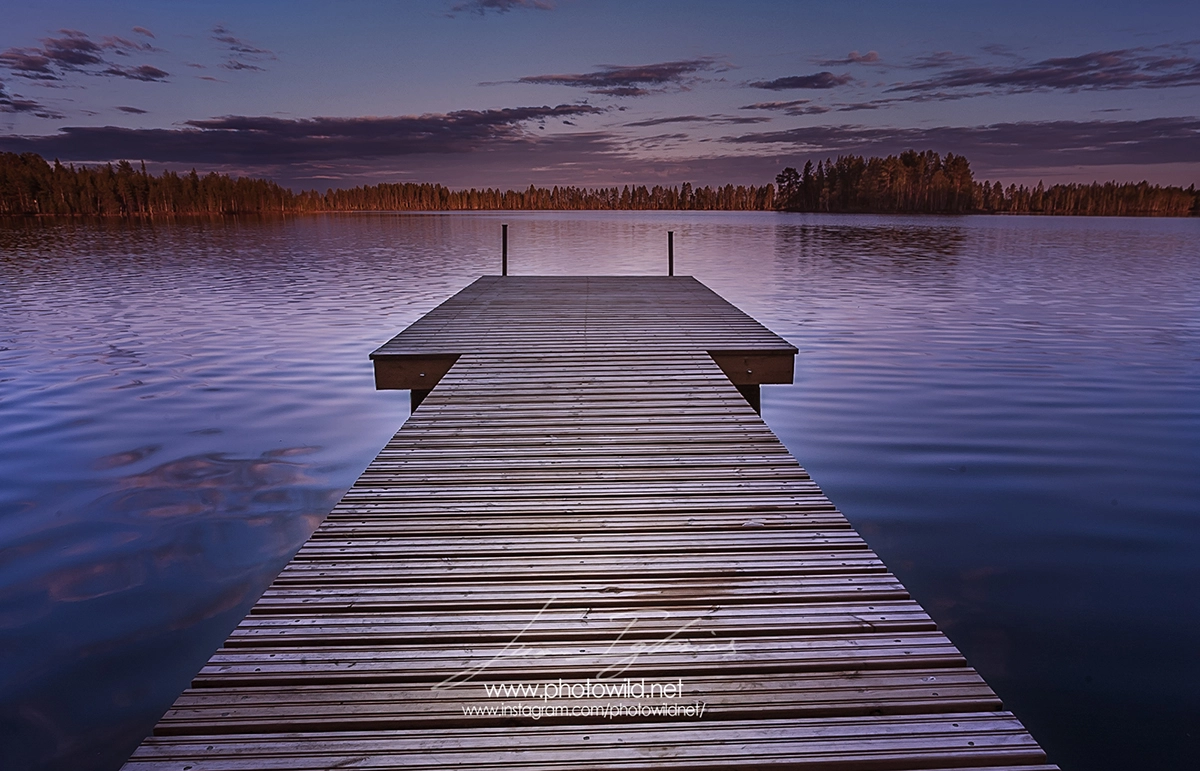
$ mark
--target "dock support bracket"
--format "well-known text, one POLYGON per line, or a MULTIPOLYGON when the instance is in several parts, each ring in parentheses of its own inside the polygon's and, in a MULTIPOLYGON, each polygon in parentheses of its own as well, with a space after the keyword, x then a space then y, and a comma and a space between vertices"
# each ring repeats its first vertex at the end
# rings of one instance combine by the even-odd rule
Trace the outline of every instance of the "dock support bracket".
POLYGON ((757 414, 761 415, 761 390, 759 384, 740 384, 735 386, 740 393, 747 401, 757 414))

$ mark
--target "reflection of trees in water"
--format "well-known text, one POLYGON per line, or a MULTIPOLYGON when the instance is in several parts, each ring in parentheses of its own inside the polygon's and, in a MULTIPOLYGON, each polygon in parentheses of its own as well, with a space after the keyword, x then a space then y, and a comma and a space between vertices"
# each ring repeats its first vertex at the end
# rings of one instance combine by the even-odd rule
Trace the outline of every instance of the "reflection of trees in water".
POLYGON ((777 258, 789 262, 798 258, 808 261, 826 261, 832 266, 867 272, 907 274, 930 271, 943 273, 957 264, 959 256, 964 254, 968 238, 964 229, 957 226, 904 224, 872 225, 782 224, 775 228, 776 239, 775 248, 777 258))

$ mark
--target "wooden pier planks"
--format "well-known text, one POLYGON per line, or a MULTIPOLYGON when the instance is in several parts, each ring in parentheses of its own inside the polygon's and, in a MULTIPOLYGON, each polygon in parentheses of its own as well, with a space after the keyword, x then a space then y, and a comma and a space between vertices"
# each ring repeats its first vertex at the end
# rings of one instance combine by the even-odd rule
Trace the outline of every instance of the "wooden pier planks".
POLYGON ((130 771, 359 768, 678 769, 1050 769, 1040 748, 842 517, 759 418, 709 351, 789 359, 794 349, 690 278, 486 279, 472 285, 377 351, 375 358, 443 356, 453 360, 437 385, 290 563, 128 762, 130 771), (590 682, 602 677, 682 685, 680 698, 582 698, 557 701, 577 713, 522 717, 516 704, 555 704, 535 697, 490 695, 484 687, 590 682), (700 717, 611 713, 612 705, 704 705, 700 717))

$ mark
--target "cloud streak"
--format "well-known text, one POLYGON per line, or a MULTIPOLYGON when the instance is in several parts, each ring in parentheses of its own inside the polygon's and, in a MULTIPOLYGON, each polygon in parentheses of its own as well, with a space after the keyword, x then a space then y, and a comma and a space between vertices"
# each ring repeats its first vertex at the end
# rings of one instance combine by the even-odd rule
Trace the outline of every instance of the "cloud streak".
MULTIPOLYGON (((119 55, 126 56, 137 52, 153 53, 162 52, 162 49, 158 48, 150 43, 140 42, 117 36, 106 36, 102 38, 101 46, 119 55)), ((139 28, 134 28, 135 32, 139 28)))
POLYGON ((40 47, 10 48, 0 53, 0 67, 7 69, 14 75, 34 81, 60 81, 70 73, 81 73, 94 76, 110 76, 142 81, 159 81, 168 77, 169 73, 151 65, 123 66, 107 60, 106 53, 112 53, 125 57, 138 53, 157 52, 161 50, 148 43, 142 43, 115 36, 106 36, 98 43, 81 31, 64 29, 59 31, 60 37, 42 38, 40 47))
POLYGON ((848 74, 836 75, 828 71, 823 71, 809 75, 783 77, 765 81, 755 81, 748 84, 752 87, 774 91, 804 89, 832 89, 853 81, 853 77, 848 74))
POLYGON ((940 69, 955 66, 963 66, 973 63, 971 57, 946 50, 934 52, 913 58, 905 67, 909 69, 940 69))
POLYGON ((163 80, 169 76, 169 73, 151 65, 142 65, 128 68, 112 65, 104 70, 103 74, 112 75, 145 82, 153 82, 163 80))
POLYGON ((1038 61, 1013 64, 958 66, 962 59, 945 53, 927 57, 918 66, 933 68, 951 66, 943 72, 923 80, 899 84, 889 88, 888 92, 921 92, 951 89, 988 89, 994 93, 1014 94, 1041 91, 1094 91, 1145 88, 1155 89, 1200 85, 1200 58, 1191 55, 1165 54, 1159 49, 1131 49, 1089 52, 1078 56, 1049 58, 1038 61))
POLYGON ((1200 162, 1200 118, 1157 118, 1137 121, 1042 121, 1003 123, 979 126, 918 128, 867 127, 858 125, 813 126, 723 138, 725 142, 743 146, 772 146, 772 151, 823 155, 845 153, 884 155, 912 148, 955 152, 986 168, 1022 168, 1040 166, 1185 163, 1200 162))
POLYGON ((600 65, 596 71, 586 73, 549 74, 522 77, 514 82, 527 84, 564 86, 587 89, 592 94, 622 97, 643 96, 672 87, 684 89, 702 72, 714 69, 717 65, 715 59, 708 57, 641 65, 600 65))
POLYGON ((822 66, 836 66, 856 64, 877 64, 882 61, 880 56, 876 51, 872 50, 862 55, 857 51, 851 51, 845 58, 839 59, 820 60, 817 63, 822 66))
POLYGON ((732 125, 745 125, 769 122, 772 118, 766 117, 714 115, 709 116, 691 115, 685 115, 642 120, 625 124, 629 127, 651 127, 661 125, 681 123, 700 123, 732 125))
POLYGON ((46 157, 59 157, 76 161, 103 161, 123 159, 204 164, 262 165, 369 159, 416 155, 473 153, 518 145, 535 145, 541 141, 525 129, 526 124, 598 113, 602 110, 588 105, 568 104, 555 106, 525 107, 397 117, 321 118, 294 120, 269 117, 231 116, 186 122, 183 129, 131 129, 119 127, 65 127, 51 136, 0 137, 0 149, 16 152, 36 152, 46 157))
POLYGON ((5 89, 4 84, 0 81, 0 113, 19 114, 27 114, 46 119, 56 119, 63 118, 63 115, 33 100, 27 99, 15 94, 9 94, 5 89))
POLYGON ((220 67, 232 71, 264 71, 260 63, 278 59, 273 51, 255 46, 244 39, 235 36, 229 28, 221 23, 211 29, 211 38, 221 44, 229 54, 228 58, 220 67))
POLYGON ((799 100, 761 102, 743 106, 738 109, 747 110, 762 110, 777 111, 790 116, 816 115, 830 112, 833 108, 812 103, 811 100, 801 99, 799 100))
POLYGON ((481 16, 491 12, 502 14, 521 9, 542 10, 546 11, 555 9, 554 3, 549 0, 470 0, 455 5, 450 8, 448 15, 454 16, 460 13, 470 13, 481 16))

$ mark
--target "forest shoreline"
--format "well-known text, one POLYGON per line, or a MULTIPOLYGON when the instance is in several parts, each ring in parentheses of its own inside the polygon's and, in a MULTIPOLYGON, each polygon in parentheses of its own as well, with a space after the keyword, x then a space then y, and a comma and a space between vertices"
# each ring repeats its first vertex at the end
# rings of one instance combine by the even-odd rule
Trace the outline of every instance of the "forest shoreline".
POLYGON ((121 218, 375 212, 518 211, 769 211, 872 214, 1010 214, 1186 217, 1200 215, 1200 193, 1193 184, 1187 188, 1139 183, 1041 184, 1031 187, 975 180, 966 157, 912 150, 886 157, 846 156, 805 164, 802 172, 788 166, 767 185, 676 186, 646 185, 599 188, 556 186, 520 190, 492 188, 452 189, 437 183, 384 183, 359 187, 296 192, 268 179, 166 171, 155 175, 126 161, 94 167, 52 164, 34 153, 0 153, 0 216, 48 216, 121 218))
POLYGON ((666 213, 733 213, 740 211, 781 214, 817 214, 837 216, 861 216, 865 215, 961 218, 972 217, 1050 217, 1054 218, 1075 217, 1090 219, 1116 218, 1125 219, 1185 219, 1200 217, 1200 213, 1173 214, 1165 213, 1093 214, 1070 213, 971 211, 957 213, 933 212, 849 211, 809 211, 796 209, 738 210, 709 209, 705 210, 593 209, 526 209, 328 209, 316 211, 291 211, 277 212, 243 211, 180 213, 78 214, 42 214, 36 213, 0 214, 0 222, 71 221, 79 222, 92 221, 114 222, 123 221, 221 220, 247 219, 268 220, 335 215, 422 214, 454 214, 560 212, 635 212, 660 211, 666 213))

